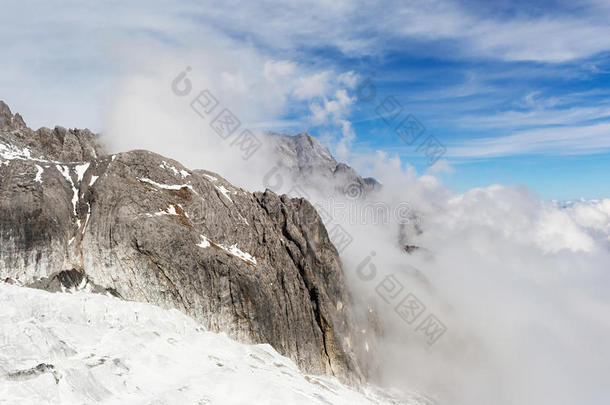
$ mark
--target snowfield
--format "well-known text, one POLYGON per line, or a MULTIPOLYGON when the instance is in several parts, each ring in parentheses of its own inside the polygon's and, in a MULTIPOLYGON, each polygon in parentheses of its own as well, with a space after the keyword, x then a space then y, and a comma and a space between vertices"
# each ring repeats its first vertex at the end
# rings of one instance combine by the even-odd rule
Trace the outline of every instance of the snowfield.
POLYGON ((418 395, 409 395, 405 401, 394 400, 371 388, 362 393, 352 390, 331 379, 303 375, 290 360, 280 355, 269 345, 249 345, 237 343, 224 335, 207 332, 193 320, 176 310, 166 310, 147 304, 123 301, 114 297, 78 292, 73 294, 53 293, 0 283, 0 404, 206 404, 405 404, 422 405, 431 403, 418 395))

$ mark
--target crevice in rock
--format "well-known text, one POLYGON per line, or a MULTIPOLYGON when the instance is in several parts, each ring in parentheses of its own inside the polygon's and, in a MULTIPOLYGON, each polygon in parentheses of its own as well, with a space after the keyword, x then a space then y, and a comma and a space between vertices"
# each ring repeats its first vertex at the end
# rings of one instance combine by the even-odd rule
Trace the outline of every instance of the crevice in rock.
POLYGON ((167 274, 165 270, 161 264, 148 252, 142 250, 136 242, 136 248, 141 254, 145 255, 148 259, 154 266, 159 272, 164 281, 169 285, 171 289, 170 293, 178 297, 182 306, 182 311, 187 311, 188 307, 185 301, 178 288, 167 274))
MULTIPOLYGON (((328 350, 326 323, 321 314, 320 309, 321 305, 318 290, 314 283, 307 274, 307 269, 305 264, 301 263, 288 246, 285 246, 286 250, 298 271, 304 285, 307 290, 313 311, 313 315, 322 336, 323 347, 327 362, 331 373, 334 374, 330 356, 328 350)), ((303 248, 295 241, 293 235, 288 230, 288 220, 286 215, 284 215, 284 223, 282 227, 282 235, 298 247, 303 257, 307 252, 303 252, 303 248)))

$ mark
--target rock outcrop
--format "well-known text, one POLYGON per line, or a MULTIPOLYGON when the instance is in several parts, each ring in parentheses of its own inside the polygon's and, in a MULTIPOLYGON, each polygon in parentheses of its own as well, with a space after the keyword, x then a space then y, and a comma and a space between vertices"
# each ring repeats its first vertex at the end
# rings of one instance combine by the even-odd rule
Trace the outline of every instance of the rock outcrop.
POLYGON ((314 208, 305 200, 279 196, 270 191, 251 193, 235 187, 216 174, 202 170, 190 170, 175 161, 147 151, 135 151, 109 156, 104 153, 95 135, 87 130, 67 130, 63 128, 30 130, 18 114, 13 115, 5 104, 0 101, 0 278, 4 280, 49 290, 87 289, 183 311, 212 331, 223 332, 243 342, 271 344, 277 351, 289 357, 306 372, 336 376, 346 383, 359 383, 363 378, 355 353, 363 344, 355 330, 350 309, 351 300, 345 285, 339 256, 314 208))
POLYGON ((307 133, 303 133, 293 136, 282 134, 270 133, 268 140, 277 153, 278 158, 277 167, 290 179, 292 184, 303 185, 307 188, 315 189, 325 195, 331 195, 337 193, 343 194, 350 198, 362 198, 380 188, 381 184, 373 178, 363 178, 351 167, 344 163, 337 162, 328 149, 314 137, 307 133))

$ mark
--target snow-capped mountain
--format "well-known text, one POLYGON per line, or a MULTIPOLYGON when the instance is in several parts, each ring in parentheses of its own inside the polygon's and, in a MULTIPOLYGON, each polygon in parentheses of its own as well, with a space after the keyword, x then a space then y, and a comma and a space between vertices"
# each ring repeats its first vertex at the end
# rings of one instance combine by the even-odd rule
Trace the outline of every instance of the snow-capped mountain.
POLYGON ((307 372, 338 377, 341 381, 357 385, 365 380, 365 372, 357 359, 365 350, 367 336, 355 322, 339 256, 317 212, 306 200, 281 197, 270 191, 251 193, 234 186, 217 174, 201 170, 191 170, 172 160, 147 151, 137 151, 108 155, 98 144, 97 136, 86 130, 46 129, 32 130, 2 102, 0 111, 0 279, 52 291, 69 289, 82 284, 93 292, 106 292, 124 299, 151 303, 166 308, 176 308, 191 316, 211 331, 227 333, 231 337, 247 343, 268 343, 307 372))

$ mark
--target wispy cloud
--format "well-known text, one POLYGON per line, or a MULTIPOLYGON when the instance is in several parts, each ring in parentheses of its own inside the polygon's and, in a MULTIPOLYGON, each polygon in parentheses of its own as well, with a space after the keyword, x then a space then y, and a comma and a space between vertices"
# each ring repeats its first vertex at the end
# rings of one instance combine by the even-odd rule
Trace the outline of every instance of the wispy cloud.
MULTIPOLYGON (((466 156, 494 156, 512 153, 590 153, 596 146, 605 147, 605 140, 590 139, 596 135, 608 139, 604 124, 591 122, 609 117, 610 107, 607 103, 576 102, 572 104, 508 106, 498 104, 515 97, 513 83, 517 80, 541 80, 545 75, 560 76, 599 74, 607 68, 593 58, 610 50, 610 9, 604 1, 591 1, 575 6, 560 4, 555 7, 522 8, 494 14, 492 4, 480 7, 471 2, 437 0, 424 2, 388 0, 373 3, 364 1, 296 0, 288 3, 277 0, 253 1, 199 2, 162 0, 121 2, 104 1, 88 4, 66 0, 51 3, 40 1, 8 2, 0 18, 0 41, 4 54, 0 72, 1 96, 36 126, 58 123, 101 129, 105 105, 119 86, 121 77, 154 62, 148 49, 162 47, 176 53, 210 55, 206 63, 223 70, 216 83, 249 100, 253 112, 270 112, 261 116, 245 115, 249 122, 310 126, 332 121, 337 134, 347 140, 361 134, 354 125, 367 117, 351 115, 350 94, 340 92, 356 85, 359 71, 349 63, 364 60, 382 60, 398 53, 407 58, 419 50, 437 60, 465 63, 461 77, 447 83, 441 73, 429 65, 410 67, 408 59, 398 71, 384 70, 384 80, 397 80, 397 92, 403 83, 415 84, 428 73, 421 90, 410 90, 413 96, 405 101, 418 102, 434 128, 435 121, 463 132, 488 130, 484 138, 457 142, 449 153, 466 156), (229 52, 232 67, 217 61, 229 52), (492 68, 476 69, 480 64, 495 64, 492 68), (404 74, 410 68, 417 74, 404 74)), ((551 92, 544 102, 557 96, 551 92)), ((525 94, 539 90, 532 87, 525 94)))
POLYGON ((448 148, 448 156, 455 157, 492 157, 525 154, 542 154, 575 155, 598 153, 610 151, 610 123, 599 123, 597 124, 574 127, 570 126, 564 127, 542 128, 521 131, 508 136, 482 138, 478 139, 471 139, 451 144, 448 148))
POLYGON ((559 108, 539 110, 517 111, 513 110, 495 114, 466 115, 459 118, 458 123, 469 128, 488 129, 500 129, 524 127, 530 126, 569 125, 590 121, 602 119, 606 119, 610 117, 610 106, 582 106, 584 107, 559 108))
POLYGON ((252 2, 246 3, 229 1, 218 7, 209 8, 202 16, 205 21, 220 22, 236 35, 242 35, 246 32, 260 43, 273 48, 289 49, 295 45, 304 46, 332 46, 349 55, 368 55, 390 50, 393 40, 438 41, 450 40, 464 42, 459 53, 512 61, 563 62, 590 56, 610 49, 610 29, 607 23, 608 9, 602 2, 585 4, 576 12, 566 13, 559 9, 549 9, 546 15, 530 13, 525 8, 511 17, 497 17, 483 14, 470 3, 451 1, 408 2, 392 0, 374 3, 363 1, 350 1, 302 0, 289 3, 269 1, 262 3, 252 2), (253 25, 250 21, 263 21, 266 23, 253 25), (282 12, 269 13, 272 8, 282 12), (323 38, 318 37, 321 32, 325 32, 323 38))

